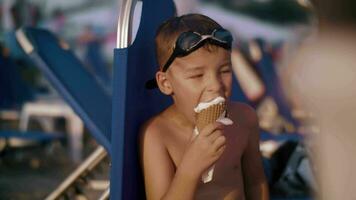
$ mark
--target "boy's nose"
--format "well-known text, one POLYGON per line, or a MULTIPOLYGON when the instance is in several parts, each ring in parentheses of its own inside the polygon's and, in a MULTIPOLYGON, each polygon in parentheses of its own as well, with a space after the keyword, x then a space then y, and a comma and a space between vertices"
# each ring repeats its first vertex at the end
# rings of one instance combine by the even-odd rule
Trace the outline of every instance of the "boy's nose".
POLYGON ((221 79, 220 78, 220 77, 215 76, 211 76, 209 80, 208 79, 208 84, 207 91, 210 93, 215 94, 215 93, 220 95, 220 93, 222 93, 223 88, 223 84, 221 79))

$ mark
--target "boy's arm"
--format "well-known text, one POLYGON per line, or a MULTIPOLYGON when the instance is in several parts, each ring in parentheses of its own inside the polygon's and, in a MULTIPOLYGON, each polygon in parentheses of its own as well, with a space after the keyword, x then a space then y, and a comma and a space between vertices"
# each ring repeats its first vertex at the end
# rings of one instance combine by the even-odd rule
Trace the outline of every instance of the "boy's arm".
POLYGON ((268 185, 265 178, 261 157, 259 149, 259 136, 258 119, 256 113, 251 109, 247 115, 249 118, 250 129, 248 137, 248 143, 243 155, 242 160, 242 168, 244 180, 245 192, 247 200, 268 200, 269 198, 268 185))
POLYGON ((198 180, 193 180, 183 172, 179 171, 179 168, 175 173, 175 167, 168 153, 168 151, 164 145, 162 139, 159 134, 158 130, 145 130, 142 134, 140 140, 141 155, 141 159, 143 170, 146 194, 146 198, 149 200, 172 199, 193 199, 197 184, 198 180))

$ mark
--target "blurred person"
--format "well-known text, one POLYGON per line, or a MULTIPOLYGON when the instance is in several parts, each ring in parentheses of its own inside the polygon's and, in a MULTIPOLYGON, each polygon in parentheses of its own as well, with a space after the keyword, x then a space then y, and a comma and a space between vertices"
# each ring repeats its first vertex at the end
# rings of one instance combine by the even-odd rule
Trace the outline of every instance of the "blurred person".
POLYGON ((3 33, 4 45, 11 50, 11 56, 16 58, 20 57, 18 52, 16 52, 16 49, 18 49, 18 45, 16 45, 16 41, 14 33, 14 29, 15 30, 17 25, 16 24, 17 13, 15 7, 15 3, 17 2, 10 0, 4 0, 2 3, 2 23, 3 33))
POLYGON ((231 54, 232 65, 234 72, 238 80, 238 81, 247 97, 251 102, 255 103, 259 102, 265 93, 265 87, 262 81, 256 72, 253 68, 251 64, 246 58, 240 50, 236 48, 235 48, 233 49, 232 50, 232 56, 231 54))
POLYGON ((30 13, 29 25, 34 26, 36 26, 41 22, 42 18, 42 14, 40 9, 38 5, 33 4, 29 4, 29 15, 30 13))
POLYGON ((2 0, 0 4, 0 24, 1 22, 0 30, 9 31, 13 31, 23 26, 37 26, 41 21, 43 19, 41 11, 38 3, 20 0, 2 0))
POLYGON ((15 30, 23 26, 34 25, 35 21, 40 19, 39 16, 39 13, 35 14, 38 16, 34 16, 35 12, 31 12, 37 7, 31 3, 18 0, 4 0, 2 3, 3 8, 2 9, 2 22, 1 20, 3 31, 4 44, 10 51, 10 57, 15 60, 24 60, 28 59, 17 42, 15 35, 15 30))
POLYGON ((53 24, 49 24, 49 27, 51 30, 59 35, 62 35, 64 31, 64 29, 66 22, 66 17, 64 13, 61 9, 58 9, 54 10, 51 23, 53 24))
POLYGON ((88 25, 84 27, 84 30, 79 36, 78 42, 86 47, 84 58, 84 61, 86 65, 89 69, 96 77, 99 82, 103 87, 109 91, 111 90, 111 78, 109 70, 104 58, 104 56, 102 52, 102 44, 104 40, 103 37, 101 37, 94 31, 92 26, 88 25))
MULTIPOLYGON (((295 131, 297 124, 295 119, 291 115, 291 108, 288 103, 282 90, 277 71, 275 61, 273 58, 272 46, 261 38, 257 38, 246 41, 243 45, 240 45, 242 57, 245 61, 240 63, 235 69, 239 81, 242 87, 249 98, 251 100, 249 93, 255 94, 253 104, 256 108, 259 119, 259 124, 261 128, 275 134, 285 133, 286 132, 290 133, 295 131), (248 68, 250 73, 240 74, 244 65, 249 65, 243 68, 248 68), (249 87, 244 87, 245 84, 249 87), (255 89, 252 90, 254 85, 255 89)), ((232 58, 233 63, 236 58, 232 58)))
POLYGON ((319 31, 316 36, 303 45, 286 73, 286 78, 287 88, 300 96, 300 99, 305 108, 313 114, 315 123, 318 127, 311 136, 311 142, 315 145, 314 158, 316 162, 317 177, 320 186, 317 196, 320 199, 326 200, 345 199, 356 199, 356 193, 355 189, 356 181, 356 132, 356 125, 355 121, 356 117, 356 92, 355 88, 356 80, 356 36, 356 2, 352 0, 341 0, 337 1, 329 0, 315 0, 313 1, 319 22, 319 31))

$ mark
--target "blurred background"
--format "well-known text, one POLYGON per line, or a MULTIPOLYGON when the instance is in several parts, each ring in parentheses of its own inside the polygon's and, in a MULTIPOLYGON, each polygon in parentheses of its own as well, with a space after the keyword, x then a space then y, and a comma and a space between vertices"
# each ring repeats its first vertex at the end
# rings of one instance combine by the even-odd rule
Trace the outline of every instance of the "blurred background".
MULTIPOLYGON (((4 132, 20 131, 22 135, 34 133, 32 140, 6 136, 5 132, 0 138, 0 199, 43 199, 61 183, 98 145, 88 132, 87 128, 80 119, 65 102, 34 63, 29 59, 16 41, 15 32, 18 28, 26 26, 43 28, 49 30, 59 37, 66 49, 70 48, 86 69, 108 93, 112 94, 111 83, 113 67, 113 50, 116 45, 116 38, 119 4, 117 0, 0 0, 0 129, 4 132), (37 137, 36 132, 44 132, 44 136, 37 137)), ((255 108, 258 114, 261 131, 260 147, 272 198, 277 199, 312 199, 318 188, 316 182, 314 165, 310 158, 313 142, 305 140, 311 134, 321 132, 313 120, 313 115, 305 110, 299 95, 294 92, 286 82, 288 71, 294 57, 300 46, 315 37, 318 26, 318 20, 311 1, 306 0, 175 0, 178 15, 195 12, 209 16, 231 31, 235 37, 232 54, 234 72, 242 91, 241 100, 255 108)), ((104 159, 96 171, 90 175, 93 180, 82 179, 78 185, 67 195, 67 199, 96 199, 108 183, 110 160, 104 159)), ((138 29, 142 4, 138 3, 136 7, 133 26, 133 40, 138 29)))

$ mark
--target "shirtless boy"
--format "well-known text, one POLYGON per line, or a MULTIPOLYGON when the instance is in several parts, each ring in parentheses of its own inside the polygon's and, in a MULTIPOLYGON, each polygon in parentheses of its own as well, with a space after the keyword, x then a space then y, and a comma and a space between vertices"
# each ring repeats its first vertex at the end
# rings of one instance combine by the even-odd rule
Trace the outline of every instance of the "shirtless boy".
POLYGON ((174 103, 161 113, 151 119, 143 126, 140 138, 140 153, 147 200, 172 199, 182 200, 199 199, 228 200, 259 199, 268 199, 268 187, 264 176, 259 147, 258 121, 254 110, 247 105, 229 100, 231 94, 232 72, 230 59, 232 38, 230 33, 210 18, 199 14, 190 14, 170 19, 161 25, 156 36, 156 50, 158 62, 160 69, 156 74, 156 83, 161 92, 172 97, 174 103), (225 125, 219 122, 210 123, 201 130, 197 136, 193 135, 196 124, 196 115, 194 108, 201 102, 207 102, 219 96, 226 99, 228 118, 233 121, 233 125, 225 125), (211 182, 203 183, 201 176, 214 165, 213 176, 211 182))

